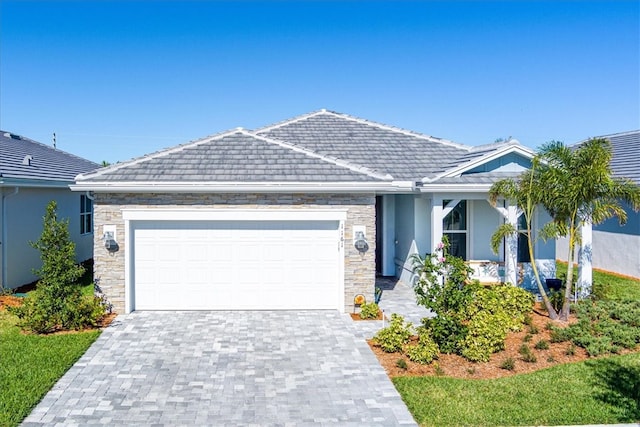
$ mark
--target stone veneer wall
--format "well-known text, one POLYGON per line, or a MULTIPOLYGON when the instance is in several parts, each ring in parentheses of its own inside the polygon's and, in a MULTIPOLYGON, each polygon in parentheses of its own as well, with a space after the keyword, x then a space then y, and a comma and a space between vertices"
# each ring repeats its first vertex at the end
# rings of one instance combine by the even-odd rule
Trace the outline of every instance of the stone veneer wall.
POLYGON ((347 218, 345 224, 344 302, 345 312, 353 311, 353 297, 359 293, 365 295, 368 301, 373 301, 375 281, 375 194, 246 194, 152 193, 96 193, 94 203, 94 275, 102 291, 113 307, 114 311, 124 314, 125 278, 125 252, 127 248, 124 239, 124 221, 122 217, 122 209, 164 208, 210 209, 214 208, 243 209, 259 208, 268 209, 325 209, 333 207, 347 210, 347 218), (352 245, 352 228, 353 224, 366 226, 369 249, 363 256, 352 245), (102 239, 102 227, 106 224, 115 224, 117 228, 117 236, 119 251, 110 254, 105 248, 102 239))

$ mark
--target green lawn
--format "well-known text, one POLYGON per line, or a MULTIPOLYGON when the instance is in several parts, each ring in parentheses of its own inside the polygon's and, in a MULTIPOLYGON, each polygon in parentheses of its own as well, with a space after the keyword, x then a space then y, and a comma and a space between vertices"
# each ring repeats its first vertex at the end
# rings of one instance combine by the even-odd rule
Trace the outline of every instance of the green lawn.
POLYGON ((558 425, 636 422, 640 420, 640 354, 633 354, 590 360, 581 363, 561 365, 532 373, 490 380, 467 380, 439 377, 400 377, 392 380, 417 422, 424 426, 449 426, 466 425, 470 426, 515 425, 558 425))
POLYGON ((23 335, 15 325, 17 318, 3 310, 0 314, 0 427, 18 425, 53 385, 91 345, 99 335, 101 331, 93 331, 69 334, 45 336, 29 335, 23 335))
MULTIPOLYGON (((600 295, 612 300, 640 300, 640 280, 636 280, 629 278, 622 277, 594 270, 593 275, 594 290, 600 295)), ((567 267, 567 263, 561 262, 556 262, 557 272, 557 277, 566 276, 567 267)), ((573 271, 578 271, 576 266, 573 271)))

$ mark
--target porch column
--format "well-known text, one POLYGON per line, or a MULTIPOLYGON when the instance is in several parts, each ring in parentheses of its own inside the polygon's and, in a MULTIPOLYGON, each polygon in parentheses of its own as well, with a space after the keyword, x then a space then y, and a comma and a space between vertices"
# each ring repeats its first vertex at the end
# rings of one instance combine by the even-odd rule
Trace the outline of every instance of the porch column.
POLYGON ((582 299, 587 297, 591 294, 592 286, 592 224, 589 220, 582 223, 580 232, 581 234, 581 245, 578 256, 579 259, 577 293, 578 298, 582 299))
MULTIPOLYGON (((518 282, 517 271, 517 252, 518 238, 517 233, 505 238, 505 242, 504 246, 505 252, 505 282, 516 286, 518 282)), ((517 230, 517 221, 521 213, 519 210, 517 205, 511 205, 509 201, 505 201, 505 207, 496 206, 495 208, 504 218, 507 223, 512 225, 517 230)))
POLYGON ((434 195, 432 199, 431 208, 431 239, 429 253, 434 253, 436 249, 438 244, 442 241, 443 233, 443 220, 444 216, 443 209, 443 199, 440 197, 434 195))

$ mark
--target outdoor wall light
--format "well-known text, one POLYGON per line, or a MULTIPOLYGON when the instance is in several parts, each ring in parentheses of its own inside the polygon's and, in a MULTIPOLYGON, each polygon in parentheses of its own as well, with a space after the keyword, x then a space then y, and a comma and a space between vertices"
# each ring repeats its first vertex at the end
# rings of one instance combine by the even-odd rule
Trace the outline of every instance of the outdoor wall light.
POLYGON ((368 251, 369 245, 366 239, 366 230, 365 226, 354 226, 354 231, 353 229, 354 234, 353 241, 354 247, 362 254, 368 251))
POLYGON ((116 240, 116 231, 115 226, 111 225, 105 225, 103 229, 103 235, 102 239, 104 243, 105 248, 110 252, 115 252, 119 250, 119 246, 116 240))

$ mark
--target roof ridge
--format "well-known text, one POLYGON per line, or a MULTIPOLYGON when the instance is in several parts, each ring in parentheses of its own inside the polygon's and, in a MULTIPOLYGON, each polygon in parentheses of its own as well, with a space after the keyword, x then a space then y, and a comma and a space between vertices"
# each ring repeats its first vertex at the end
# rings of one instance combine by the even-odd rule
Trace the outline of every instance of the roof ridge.
POLYGON ((355 172, 361 173, 377 179, 388 180, 394 180, 393 176, 389 174, 384 174, 367 167, 355 164, 348 161, 333 157, 320 154, 312 150, 278 139, 270 137, 266 137, 250 131, 243 129, 240 131, 243 133, 270 143, 278 145, 296 152, 334 164, 334 165, 346 168, 355 172))
POLYGON ((572 145, 577 145, 582 144, 586 142, 590 139, 597 138, 606 138, 613 137, 630 135, 638 133, 640 133, 640 129, 635 130, 627 131, 612 133, 610 134, 600 135, 589 137, 583 139, 578 142, 571 144, 572 145))
POLYGON ((370 126, 378 127, 379 128, 426 140, 451 146, 469 151, 471 147, 467 145, 458 143, 452 141, 406 129, 361 118, 347 114, 325 109, 321 109, 286 120, 254 130, 257 133, 267 132, 277 128, 304 120, 308 118, 322 114, 327 114, 353 121, 370 126))
POLYGON ((318 109, 320 110, 315 110, 311 112, 296 116, 292 118, 287 119, 279 121, 275 123, 254 129, 250 130, 256 134, 262 132, 264 132, 290 124, 327 112, 327 109, 318 109))
POLYGON ((95 164, 96 166, 100 166, 99 164, 90 160, 71 153, 61 149, 56 148, 24 136, 22 135, 16 134, 10 131, 0 130, 0 134, 6 138, 11 138, 10 136, 6 136, 6 134, 18 136, 20 141, 26 141, 33 144, 38 145, 44 148, 55 151, 74 158, 91 163, 95 164))
POLYGON ((117 171, 122 168, 141 163, 177 152, 189 147, 196 146, 219 138, 237 133, 243 130, 243 128, 236 128, 209 135, 199 139, 190 141, 179 145, 166 148, 147 154, 142 155, 123 162, 116 163, 116 164, 101 168, 88 174, 80 174, 76 176, 76 179, 81 178, 99 176, 109 172, 117 171))

